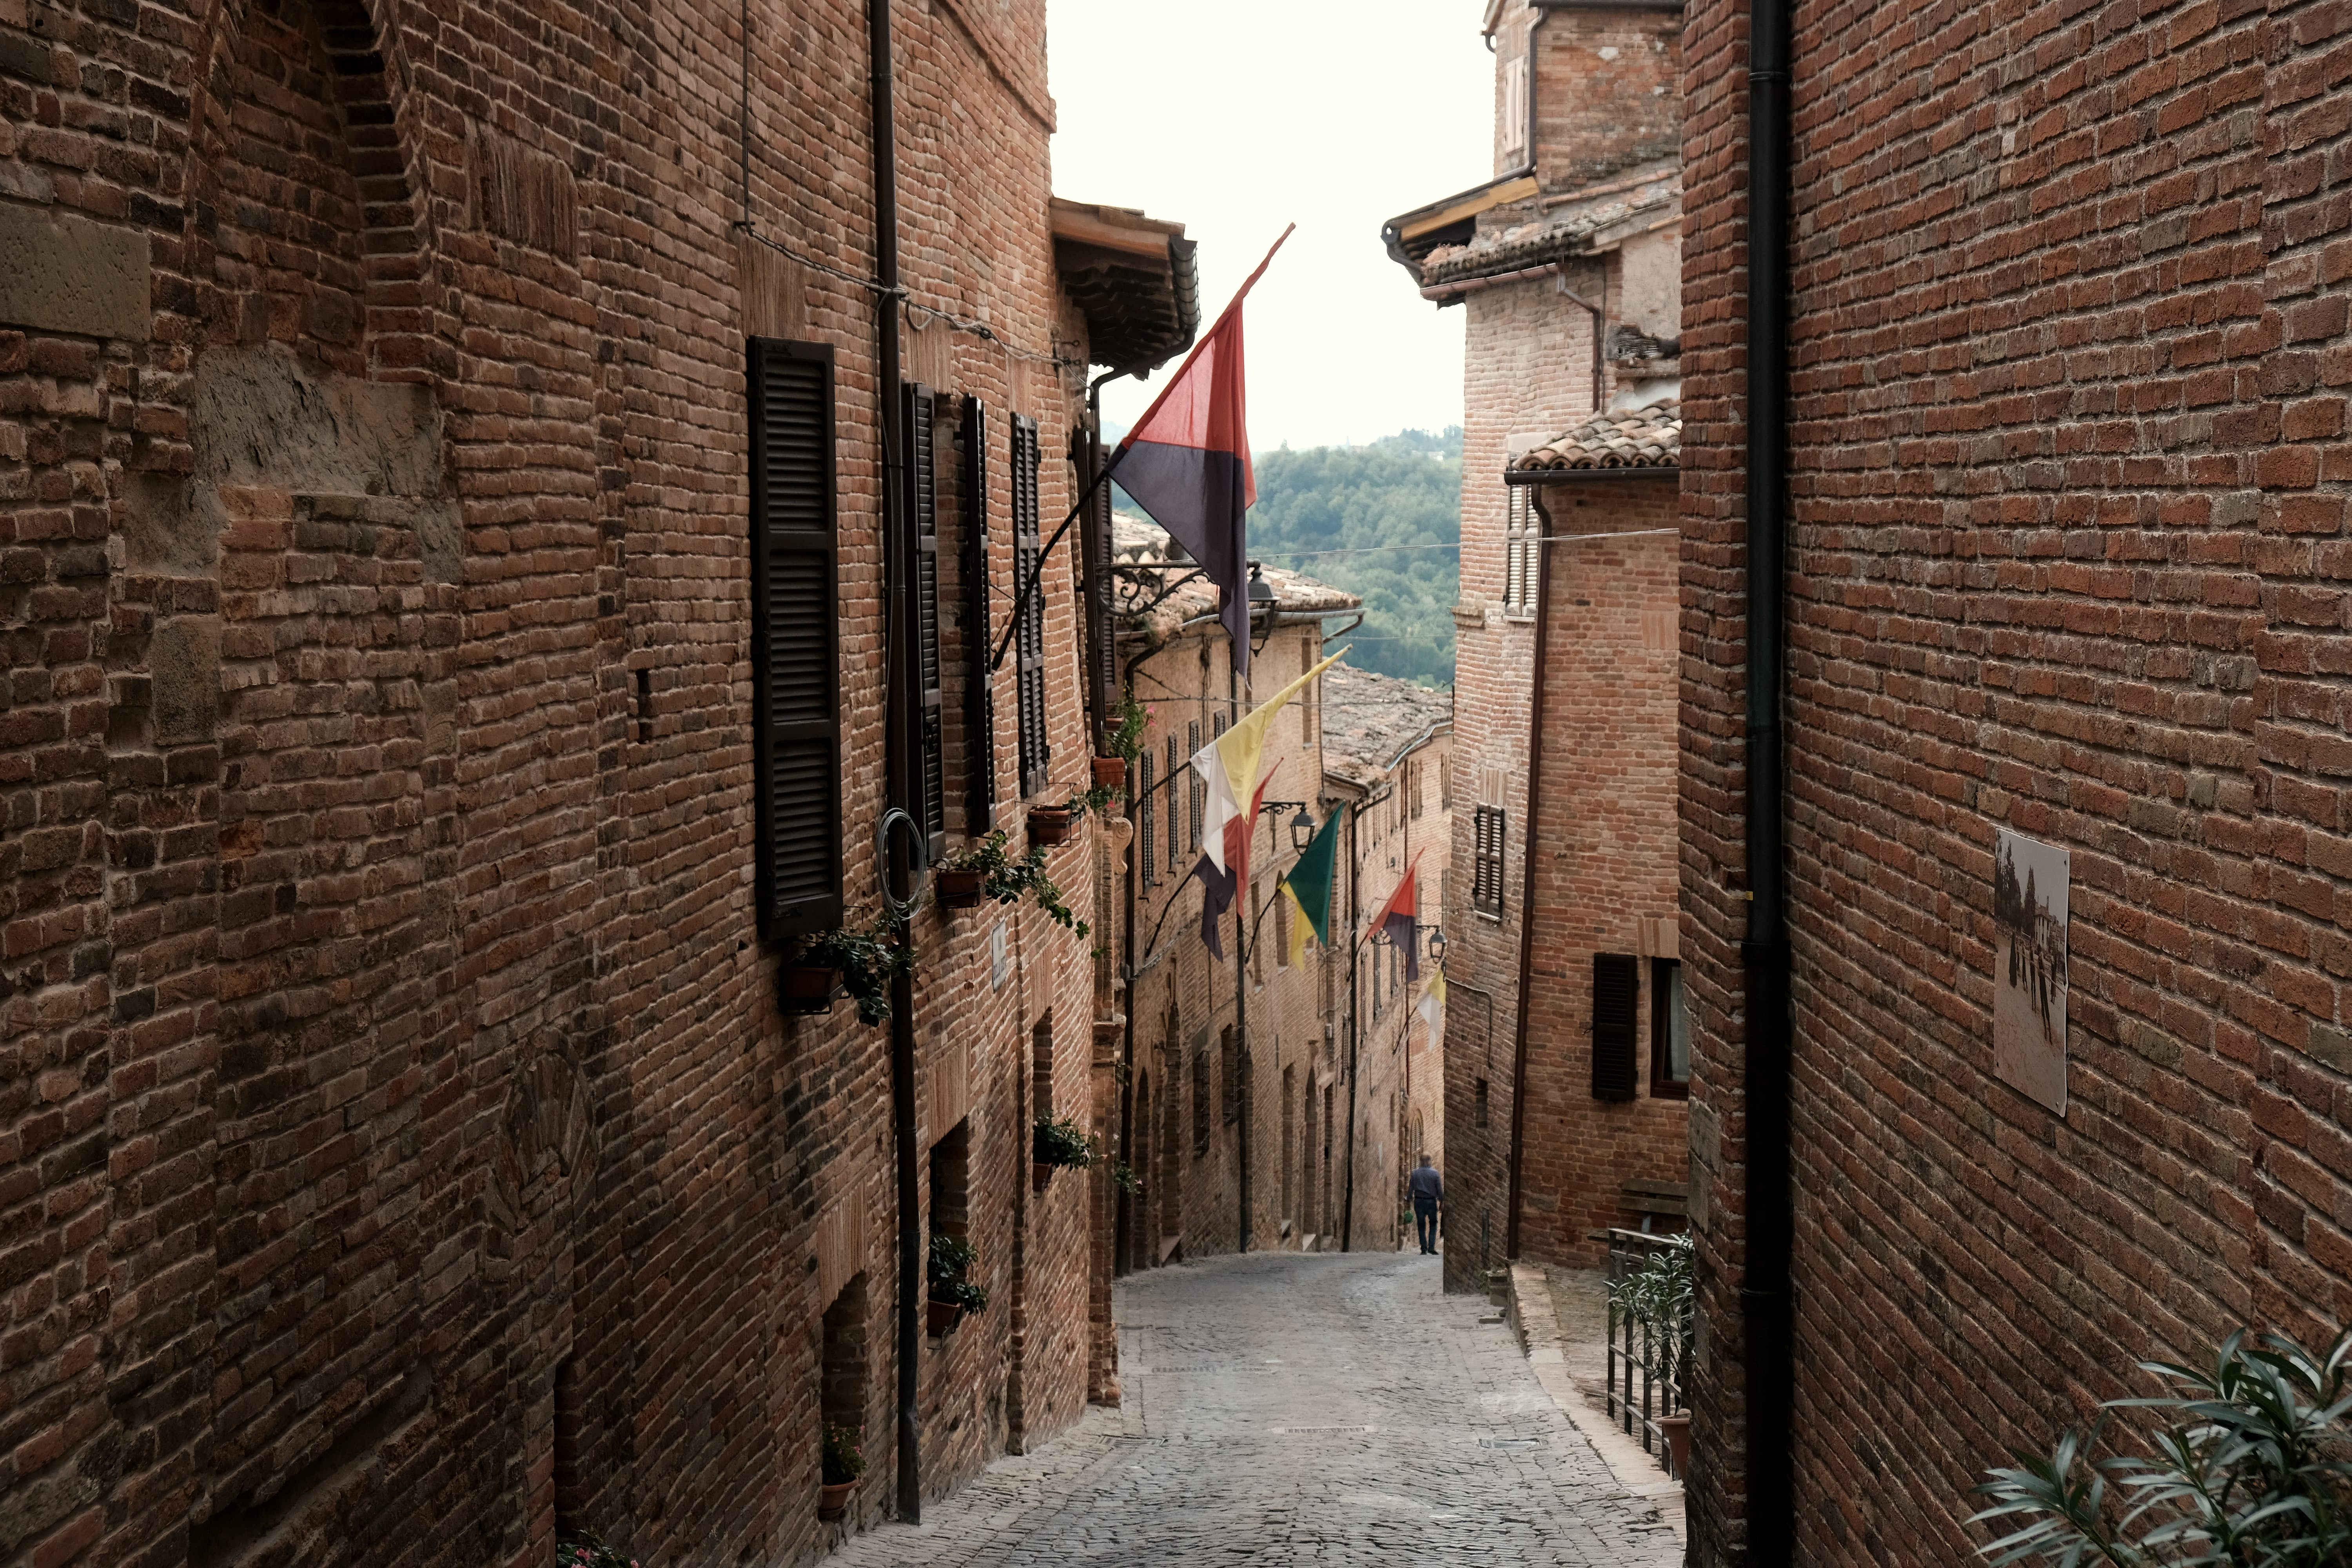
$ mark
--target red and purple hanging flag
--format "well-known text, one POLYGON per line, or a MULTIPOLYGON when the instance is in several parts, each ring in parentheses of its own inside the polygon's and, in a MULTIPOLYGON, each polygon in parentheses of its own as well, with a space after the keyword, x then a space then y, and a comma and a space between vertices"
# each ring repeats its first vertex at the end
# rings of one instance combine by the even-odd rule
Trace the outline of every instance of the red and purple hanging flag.
POLYGON ((1385 929, 1393 945, 1402 952, 1409 984, 1418 983, 1417 947, 1417 899, 1416 872, 1420 852, 1416 852, 1399 884, 1369 924, 1362 940, 1368 940, 1375 932, 1385 929))
POLYGON ((1242 302, 1289 234, 1288 227, 1122 442, 1113 459, 1118 486, 1186 551, 1223 594, 1221 618, 1232 639, 1234 668, 1245 676, 1249 664, 1245 513, 1255 500, 1254 475, 1246 430, 1242 302))

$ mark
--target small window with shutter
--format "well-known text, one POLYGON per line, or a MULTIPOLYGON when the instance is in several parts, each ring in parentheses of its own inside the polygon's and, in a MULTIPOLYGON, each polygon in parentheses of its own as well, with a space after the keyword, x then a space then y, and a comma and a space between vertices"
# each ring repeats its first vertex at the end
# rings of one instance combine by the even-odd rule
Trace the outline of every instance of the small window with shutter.
POLYGON ((1592 1041, 1591 1097, 1605 1101, 1629 1101, 1636 1096, 1636 1024, 1639 998, 1639 960, 1628 954, 1595 953, 1592 967, 1592 1041))
POLYGON ((963 444, 961 486, 962 553, 966 628, 965 716, 966 831, 976 837, 992 829, 996 818, 993 686, 990 663, 994 647, 990 601, 988 412, 981 398, 967 395, 963 400, 961 437, 963 444))
POLYGON ((1507 816, 1502 807, 1480 805, 1473 810, 1474 860, 1473 907, 1477 912, 1499 919, 1503 912, 1503 868, 1507 816))
POLYGON ((754 742, 758 776, 757 899, 761 931, 772 938, 831 929, 843 919, 843 894, 837 558, 835 471, 835 365, 830 346, 754 338, 748 344, 753 595, 754 742))
POLYGON ((1019 604, 1016 633, 1019 760, 1022 795, 1034 795, 1046 789, 1051 775, 1047 729, 1044 603, 1038 487, 1041 455, 1037 424, 1017 414, 1013 416, 1010 445, 1015 574, 1013 593, 1019 604))
POLYGON ((1166 775, 1169 782, 1164 787, 1167 795, 1169 821, 1165 836, 1167 864, 1171 875, 1180 864, 1181 828, 1181 813, 1177 802, 1174 783, 1178 776, 1180 765, 1176 741, 1171 733, 1166 743, 1166 775))
POLYGON ((907 589, 912 600, 913 658, 905 672, 909 808, 927 838, 926 862, 938 863, 946 847, 945 785, 939 584, 939 517, 936 454, 936 397, 929 387, 914 384, 902 388, 905 473, 904 479, 907 589))
MULTIPOLYGON (((1197 770, 1187 766, 1188 826, 1189 850, 1198 852, 1202 845, 1205 803, 1205 785, 1197 770)), ((1201 728, 1197 720, 1188 723, 1187 756, 1197 754, 1201 745, 1201 728)))
POLYGON ((1149 889, 1156 883, 1155 839, 1157 804, 1154 793, 1156 756, 1147 748, 1138 757, 1139 776, 1136 806, 1138 846, 1137 863, 1140 869, 1142 884, 1149 889))

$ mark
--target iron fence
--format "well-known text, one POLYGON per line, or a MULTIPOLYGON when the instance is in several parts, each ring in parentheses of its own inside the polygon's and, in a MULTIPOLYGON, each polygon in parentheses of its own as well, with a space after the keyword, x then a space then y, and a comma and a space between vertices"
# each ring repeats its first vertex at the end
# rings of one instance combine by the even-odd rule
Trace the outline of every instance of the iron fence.
POLYGON ((1610 1287, 1606 1411, 1612 1421, 1666 1465, 1669 1454, 1658 1419, 1684 1411, 1685 1344, 1689 1324, 1658 1321, 1618 1305, 1616 1287, 1671 1244, 1664 1237, 1614 1228, 1609 1230, 1608 1277, 1610 1287))

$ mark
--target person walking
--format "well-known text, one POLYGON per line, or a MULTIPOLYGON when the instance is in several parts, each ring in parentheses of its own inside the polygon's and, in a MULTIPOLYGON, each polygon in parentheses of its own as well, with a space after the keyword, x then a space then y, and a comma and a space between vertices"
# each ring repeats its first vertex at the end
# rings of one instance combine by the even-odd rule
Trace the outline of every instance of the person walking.
POLYGON ((1439 1226, 1439 1212, 1444 1197, 1443 1177, 1433 1168, 1430 1155, 1423 1154, 1419 1157, 1419 1166, 1409 1176, 1409 1191, 1414 1214, 1421 1253, 1435 1256, 1439 1226))

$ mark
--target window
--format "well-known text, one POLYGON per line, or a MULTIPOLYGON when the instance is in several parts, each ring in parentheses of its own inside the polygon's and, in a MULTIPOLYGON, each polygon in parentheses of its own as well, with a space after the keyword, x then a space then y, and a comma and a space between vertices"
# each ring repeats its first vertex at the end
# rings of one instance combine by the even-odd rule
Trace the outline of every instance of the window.
POLYGON ((1289 898, 1282 894, 1278 886, 1275 895, 1275 956, 1277 968, 1286 969, 1289 965, 1289 957, 1293 937, 1293 922, 1295 912, 1289 898))
POLYGON ((1507 816, 1500 806, 1480 805, 1473 810, 1474 868, 1472 900, 1475 910, 1499 919, 1503 912, 1503 868, 1507 816))
POLYGON ((962 401, 963 468, 961 491, 966 673, 965 762, 967 772, 966 830, 976 837, 995 826, 995 777, 993 684, 990 663, 994 651, 991 613, 988 525, 988 416, 984 404, 973 395, 962 401))
POLYGON ((1407 774, 1410 796, 1410 817, 1417 821, 1423 816, 1424 805, 1423 787, 1423 763, 1418 761, 1408 761, 1407 774))
POLYGON ((1591 1096, 1600 1100, 1621 1101, 1635 1099, 1636 1068, 1635 1026, 1639 998, 1639 963, 1633 956, 1595 952, 1592 963, 1592 1038, 1591 1096))
POLYGON ((1016 635, 1020 788, 1025 797, 1044 791, 1049 784, 1050 752, 1047 738, 1043 575, 1039 569, 1042 553, 1039 516, 1038 473, 1041 460, 1037 425, 1017 414, 1012 419, 1010 447, 1014 546, 1014 593, 1019 618, 1016 635), (1025 601, 1019 600, 1024 587, 1028 590, 1025 601))
POLYGON ((1052 1020, 1049 1012, 1033 1029, 1033 1059, 1032 1063, 1034 1113, 1037 1120, 1049 1120, 1055 1115, 1055 1053, 1052 1020))
POLYGON ((1522 486, 1507 486, 1505 612, 1522 616, 1533 615, 1536 596, 1535 576, 1539 557, 1529 489, 1522 486))
POLYGON ((1139 774, 1136 811, 1139 845, 1137 863, 1140 868, 1142 884, 1149 889, 1156 880, 1155 847, 1156 800, 1154 793, 1156 756, 1147 749, 1138 758, 1139 774))
POLYGON ((901 388, 905 470, 902 491, 902 547, 893 557, 913 605, 910 627, 913 642, 903 670, 907 760, 906 805, 926 838, 926 863, 934 863, 945 854, 946 839, 938 548, 939 524, 936 461, 936 397, 928 386, 909 384, 901 388))
MULTIPOLYGON (((1305 744, 1316 742, 1319 711, 1320 682, 1319 679, 1310 684, 1297 700, 1301 740, 1305 744)), ((1312 637, 1299 640, 1301 675, 1313 668, 1318 658, 1318 642, 1312 637)))
MULTIPOLYGON (((1190 850, 1195 852, 1201 849, 1205 805, 1205 784, 1197 769, 1188 769, 1187 783, 1189 825, 1188 838, 1190 850)), ((1188 724, 1188 756, 1198 753, 1200 748, 1200 723, 1195 720, 1188 724)))
POLYGON ((761 930, 772 937, 837 927, 843 917, 837 556, 835 481, 834 362, 831 347, 752 338, 749 351, 753 571, 754 737, 758 767, 758 902, 761 930))
POLYGON ((1204 1039, 1196 1042, 1192 1060, 1192 1099, 1193 1144, 1196 1156, 1207 1154, 1211 1140, 1211 1067, 1204 1039))
POLYGON ((1689 1028, 1683 979, 1678 961, 1660 958, 1652 962, 1652 1061, 1651 1091, 1654 1098, 1688 1098, 1690 1075, 1689 1028))
POLYGON ((1169 782, 1166 785, 1170 819, 1165 836, 1167 866, 1172 875, 1180 864, 1181 816, 1173 791, 1179 770, 1183 764, 1180 762, 1175 737, 1171 733, 1166 743, 1166 774, 1169 782))
POLYGON ((1489 1125, 1489 1081, 1482 1078, 1474 1080, 1474 1127, 1484 1129, 1489 1125))
POLYGON ((1227 1125, 1236 1121, 1240 1114, 1242 1068, 1239 1039, 1235 1029, 1230 1025, 1221 1029, 1220 1047, 1223 1095, 1223 1120, 1227 1125))
POLYGON ((1453 763, 1451 755, 1441 757, 1439 764, 1439 775, 1440 810, 1446 810, 1452 807, 1453 780, 1453 763))
MULTIPOLYGON (((1500 118, 1503 160, 1507 165, 1516 166, 1527 161, 1529 124, 1528 102, 1528 58, 1525 56, 1504 62, 1502 70, 1500 118)), ((1528 47, 1534 47, 1530 37, 1528 47)))

